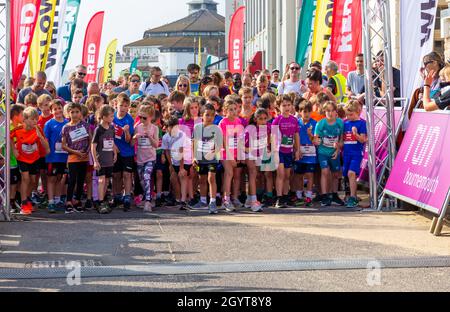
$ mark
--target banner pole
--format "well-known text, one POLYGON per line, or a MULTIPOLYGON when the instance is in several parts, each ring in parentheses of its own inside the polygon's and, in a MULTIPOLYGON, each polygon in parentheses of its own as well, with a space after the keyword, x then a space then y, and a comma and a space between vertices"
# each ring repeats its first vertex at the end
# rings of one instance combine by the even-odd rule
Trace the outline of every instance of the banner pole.
POLYGON ((450 191, 449 191, 443 208, 439 217, 437 220, 436 225, 435 224, 434 236, 438 236, 441 234, 443 226, 444 219, 446 215, 447 211, 450 201, 450 191))

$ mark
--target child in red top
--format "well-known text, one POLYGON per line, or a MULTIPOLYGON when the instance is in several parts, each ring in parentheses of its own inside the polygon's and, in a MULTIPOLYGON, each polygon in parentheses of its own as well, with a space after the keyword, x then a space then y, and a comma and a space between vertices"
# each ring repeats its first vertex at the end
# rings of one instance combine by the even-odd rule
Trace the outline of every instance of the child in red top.
POLYGON ((48 155, 50 151, 49 144, 42 134, 37 125, 39 115, 37 110, 32 107, 27 107, 23 112, 24 123, 23 127, 19 127, 13 130, 10 135, 13 152, 18 161, 19 169, 21 173, 21 191, 22 199, 21 214, 31 214, 32 210, 31 195, 32 187, 35 183, 37 171, 37 163, 40 157, 40 153, 39 149, 42 145, 48 155))

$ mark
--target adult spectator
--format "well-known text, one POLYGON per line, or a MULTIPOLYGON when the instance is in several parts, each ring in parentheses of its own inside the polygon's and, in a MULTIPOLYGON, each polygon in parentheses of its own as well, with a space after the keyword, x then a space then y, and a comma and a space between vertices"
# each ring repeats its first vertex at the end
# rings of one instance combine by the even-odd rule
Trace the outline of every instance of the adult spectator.
POLYGON ((278 94, 281 95, 292 93, 295 93, 301 96, 306 90, 306 86, 305 86, 303 81, 300 80, 300 65, 295 62, 290 63, 286 69, 286 74, 289 74, 289 79, 283 79, 283 81, 279 83, 278 88, 278 94))
POLYGON ((432 97, 430 96, 431 94, 432 84, 435 79, 436 74, 434 70, 429 71, 425 78, 424 83, 423 105, 425 110, 428 111, 442 110, 446 109, 450 107, 450 65, 446 65, 441 71, 440 74, 442 82, 440 91, 432 97))
POLYGON ((191 94, 191 89, 190 80, 187 76, 181 75, 180 75, 176 81, 175 90, 184 93, 186 97, 190 96, 191 94))
POLYGON ((65 99, 63 99, 57 95, 55 84, 51 81, 47 81, 45 87, 45 88, 51 95, 53 99, 56 99, 61 100, 62 104, 64 105, 66 104, 64 100, 65 99))
MULTIPOLYGON (((392 67, 393 72, 394 94, 395 99, 401 97, 401 73, 399 69, 392 67)), ((376 73, 381 73, 384 69, 384 51, 379 51, 375 59, 374 66, 376 73)), ((375 82, 375 92, 376 96, 384 96, 386 92, 386 87, 380 78, 377 78, 375 82)), ((400 107, 401 103, 400 102, 396 102, 395 105, 400 107)))
POLYGON ((238 73, 234 73, 232 76, 233 86, 232 84, 231 92, 234 94, 238 94, 240 89, 242 88, 242 82, 241 75, 238 73))
POLYGON ((188 65, 187 69, 190 82, 190 85, 191 93, 196 94, 198 94, 199 89, 201 80, 199 76, 200 74, 201 69, 199 65, 193 63, 188 65))
POLYGON ((84 105, 89 97, 89 96, 96 95, 100 95, 103 99, 105 104, 109 103, 108 102, 108 96, 105 94, 100 92, 100 88, 98 83, 96 82, 91 82, 88 84, 87 91, 87 95, 83 97, 81 101, 79 102, 84 105))
POLYGON ((336 98, 339 103, 347 101, 346 93, 347 89, 347 82, 346 78, 342 74, 338 72, 339 68, 337 63, 333 61, 329 61, 325 67, 325 71, 328 78, 328 84, 327 88, 331 91, 336 98))
POLYGON ((119 86, 115 80, 110 80, 105 84, 104 89, 104 93, 108 95, 109 95, 115 91, 112 90, 119 86))
POLYGON ((141 80, 139 75, 137 74, 131 74, 129 77, 128 89, 125 91, 123 92, 129 97, 134 94, 143 95, 145 94, 138 88, 140 88, 141 80))
POLYGON ((268 83, 269 83, 267 78, 265 75, 261 74, 256 80, 256 86, 257 87, 253 88, 253 101, 252 103, 255 107, 257 102, 268 90, 268 83))
POLYGON ((316 69, 322 73, 322 85, 323 87, 327 87, 328 83, 328 77, 324 74, 322 72, 322 66, 321 62, 317 61, 313 61, 309 66, 309 69, 316 69))
POLYGON ((168 97, 169 93, 169 88, 167 84, 165 82, 161 81, 162 74, 162 70, 158 67, 153 67, 151 70, 151 75, 150 79, 145 82, 142 83, 139 89, 147 96, 150 95, 158 95, 162 93, 166 94, 168 97))
POLYGON ((118 78, 118 86, 113 89, 113 92, 117 93, 121 93, 126 91, 128 88, 128 82, 129 74, 124 74, 118 78))
POLYGON ((325 93, 329 98, 331 100, 335 102, 336 102, 336 98, 329 89, 322 86, 322 74, 319 70, 315 69, 311 69, 306 72, 306 80, 307 92, 304 93, 303 96, 306 100, 310 100, 313 96, 315 96, 321 92, 325 93))
POLYGON ((47 81, 47 77, 44 71, 37 71, 35 79, 33 85, 30 87, 25 88, 21 90, 18 96, 18 103, 24 103, 25 98, 28 94, 32 92, 36 94, 37 96, 38 97, 44 94, 51 96, 51 94, 44 88, 47 81))
POLYGON ((70 83, 60 87, 57 89, 57 93, 58 97, 62 98, 65 102, 71 102, 72 100, 72 95, 75 90, 79 89, 83 90, 83 94, 86 95, 87 91, 84 87, 85 83, 84 82, 81 78, 74 78, 70 83))
POLYGON ((355 98, 362 101, 364 97, 364 91, 363 93, 365 80, 364 69, 364 58, 363 54, 358 54, 355 59, 356 70, 348 73, 347 82, 347 96, 350 98, 355 98))
POLYGON ((272 84, 276 85, 278 88, 278 86, 280 82, 279 77, 280 71, 278 69, 274 69, 273 71, 272 69, 272 78, 271 80, 272 84))

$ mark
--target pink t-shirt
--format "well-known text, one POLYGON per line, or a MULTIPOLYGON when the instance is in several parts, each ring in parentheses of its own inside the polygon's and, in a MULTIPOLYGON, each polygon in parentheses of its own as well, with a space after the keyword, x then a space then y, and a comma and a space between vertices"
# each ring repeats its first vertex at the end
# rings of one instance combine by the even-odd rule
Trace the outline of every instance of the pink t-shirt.
MULTIPOLYGON (((194 122, 194 119, 186 120, 182 118, 180 118, 179 121, 179 125, 182 126, 186 126, 190 131, 188 134, 185 130, 185 133, 187 136, 192 138, 193 136, 194 126, 199 123, 202 123, 202 118, 197 118, 194 122)), ((182 129, 183 131, 183 127, 179 127, 182 129)))
MULTIPOLYGON (((229 157, 234 157, 234 160, 244 160, 246 156, 239 157, 243 159, 238 159, 238 143, 244 143, 244 128, 240 119, 236 118, 232 123, 228 118, 224 118, 220 121, 219 126, 223 135, 223 141, 224 139, 226 150, 225 147, 222 151, 222 160, 233 160, 229 157), (227 158, 227 151, 229 156, 227 158)), ((243 152, 245 152, 243 148, 243 152)))
POLYGON ((138 139, 136 143, 136 160, 137 164, 143 164, 147 162, 156 160, 156 148, 152 146, 150 138, 154 137, 158 138, 159 132, 157 126, 151 124, 147 127, 141 123, 135 127, 135 134, 145 134, 145 136, 138 139))

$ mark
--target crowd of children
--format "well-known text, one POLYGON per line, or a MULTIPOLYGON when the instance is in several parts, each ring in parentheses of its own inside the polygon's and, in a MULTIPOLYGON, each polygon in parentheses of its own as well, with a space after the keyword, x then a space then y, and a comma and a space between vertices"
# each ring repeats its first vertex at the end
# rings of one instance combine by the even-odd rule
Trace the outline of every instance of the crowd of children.
POLYGON ((100 95, 89 95, 84 104, 80 103, 82 92, 74 89, 72 102, 64 103, 47 95, 37 97, 33 94, 27 95, 23 104, 14 104, 11 108, 11 190, 12 208, 23 214, 30 214, 39 206, 46 206, 51 214, 60 211, 71 213, 94 209, 103 214, 110 213, 114 208, 121 207, 126 211, 134 205, 149 213, 156 207, 178 206, 182 209, 204 209, 215 215, 221 207, 229 212, 244 208, 260 213, 264 207, 284 208, 295 206, 311 206, 317 200, 322 206, 337 205, 352 207, 358 206, 357 181, 367 136, 366 123, 361 117, 361 104, 354 99, 344 104, 333 102, 323 93, 312 96, 307 100, 294 94, 276 96, 271 93, 264 94, 255 101, 253 88, 243 87, 236 93, 228 95, 222 100, 214 94, 200 96, 186 96, 182 91, 174 91, 168 96, 132 96, 122 93, 110 96, 107 104, 100 95), (337 195, 341 180, 348 187, 345 202, 337 195))

